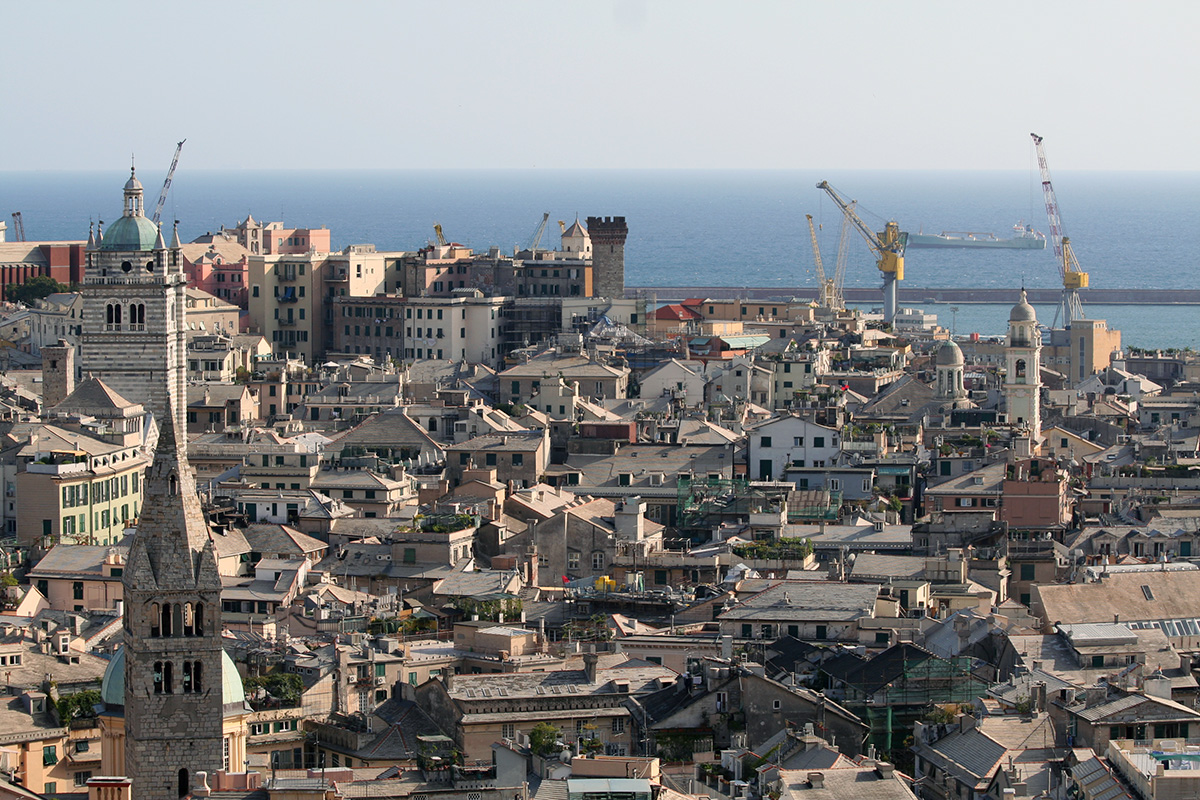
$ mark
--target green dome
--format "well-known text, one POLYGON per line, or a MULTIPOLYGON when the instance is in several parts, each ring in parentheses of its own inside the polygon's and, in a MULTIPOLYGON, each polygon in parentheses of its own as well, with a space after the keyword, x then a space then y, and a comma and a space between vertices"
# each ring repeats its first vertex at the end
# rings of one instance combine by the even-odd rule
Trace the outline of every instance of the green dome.
POLYGON ((103 241, 100 249, 108 251, 147 251, 152 250, 157 238, 157 229, 153 222, 144 216, 122 216, 104 231, 103 241))
MULTIPOLYGON (((101 700, 107 706, 123 706, 125 697, 125 648, 121 647, 117 651, 109 662, 102 679, 101 700)), ((226 651, 222 650, 222 704, 227 709, 232 705, 240 707, 245 704, 245 695, 238 669, 226 651)))

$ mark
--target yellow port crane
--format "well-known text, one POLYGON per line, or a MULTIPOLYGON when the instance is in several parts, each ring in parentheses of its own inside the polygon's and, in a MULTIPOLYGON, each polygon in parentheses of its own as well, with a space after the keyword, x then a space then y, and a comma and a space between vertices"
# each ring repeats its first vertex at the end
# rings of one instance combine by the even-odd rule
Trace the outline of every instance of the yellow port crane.
POLYGON ((448 242, 445 237, 440 223, 435 222, 434 227, 437 243, 440 246, 447 246, 448 242))
POLYGON ((825 272, 812 215, 806 214, 811 240, 818 282, 818 305, 822 308, 833 310, 841 310, 844 306, 841 289, 835 279, 828 278, 825 272))
POLYGON ((860 218, 851 202, 847 202, 827 181, 817 183, 817 188, 826 192, 842 212, 847 220, 860 232, 877 261, 877 267, 883 275, 884 320, 888 325, 893 322, 898 307, 897 282, 904 280, 904 256, 908 233, 900 231, 897 221, 888 221, 883 232, 877 233, 860 218))
POLYGON ((1069 237, 1064 235, 1058 205, 1052 183, 1043 145, 1043 137, 1031 133, 1036 150, 1051 237, 1062 281, 1063 291, 1053 327, 1057 327, 1060 314, 1065 328, 1070 328, 1072 322, 1083 318, 1083 312, 1078 290, 1087 288, 1089 284, 1089 274, 1081 269, 1072 249, 1069 237))

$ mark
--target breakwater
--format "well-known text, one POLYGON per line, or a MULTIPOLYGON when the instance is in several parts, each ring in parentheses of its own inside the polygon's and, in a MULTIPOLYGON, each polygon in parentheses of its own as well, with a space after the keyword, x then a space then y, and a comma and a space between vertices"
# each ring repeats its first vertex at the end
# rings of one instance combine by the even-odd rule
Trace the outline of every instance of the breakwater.
MULTIPOLYGON (((792 298, 811 300, 816 298, 816 288, 809 287, 651 286, 639 287, 626 287, 626 297, 653 297, 660 303, 677 302, 689 298, 777 300, 792 298)), ((920 287, 902 287, 898 290, 901 305, 918 305, 922 303, 955 303, 1014 304, 1017 292, 1016 288, 920 287)), ((1200 305, 1200 289, 1117 289, 1083 289, 1079 292, 1083 304, 1124 305, 1200 305)), ((846 287, 843 292, 848 303, 882 303, 882 289, 874 287, 846 287)), ((1034 303, 1058 303, 1062 290, 1049 288, 1027 288, 1029 300, 1034 303)))

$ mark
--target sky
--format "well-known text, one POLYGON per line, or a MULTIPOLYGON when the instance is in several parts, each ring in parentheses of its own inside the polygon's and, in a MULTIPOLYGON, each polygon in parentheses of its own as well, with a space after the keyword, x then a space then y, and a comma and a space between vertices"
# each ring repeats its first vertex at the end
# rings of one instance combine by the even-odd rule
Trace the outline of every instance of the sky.
POLYGON ((5 46, 0 49, 0 143, 4 170, 106 169, 133 153, 164 168, 181 138, 188 169, 570 168, 1030 170, 1030 131, 1045 136, 1054 170, 1200 170, 1200 151, 1191 141, 1198 122, 1200 2, 971 2, 619 0, 268 2, 86 2, 4 3, 5 46))

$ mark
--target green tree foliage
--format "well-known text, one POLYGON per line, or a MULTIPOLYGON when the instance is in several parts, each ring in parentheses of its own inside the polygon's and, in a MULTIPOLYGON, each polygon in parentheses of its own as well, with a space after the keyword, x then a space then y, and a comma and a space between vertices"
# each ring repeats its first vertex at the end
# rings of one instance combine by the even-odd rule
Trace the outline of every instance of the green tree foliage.
POLYGON ((268 675, 243 678, 243 688, 248 700, 255 709, 278 707, 298 707, 304 688, 302 679, 297 675, 289 673, 275 673, 268 675), (264 690, 268 696, 259 698, 260 690, 264 690))
POLYGON ((529 736, 531 750, 538 755, 547 756, 552 755, 556 750, 556 743, 561 737, 560 729, 546 722, 540 722, 531 729, 529 736))
POLYGON ((35 300, 42 299, 51 294, 70 291, 70 286, 59 283, 49 276, 36 276, 29 279, 22 284, 10 284, 5 287, 5 296, 10 301, 28 304, 35 300))
POLYGON ((96 717, 94 707, 101 702, 101 693, 97 690, 84 690, 73 694, 61 696, 57 702, 57 710, 61 721, 64 725, 73 719, 96 717))

